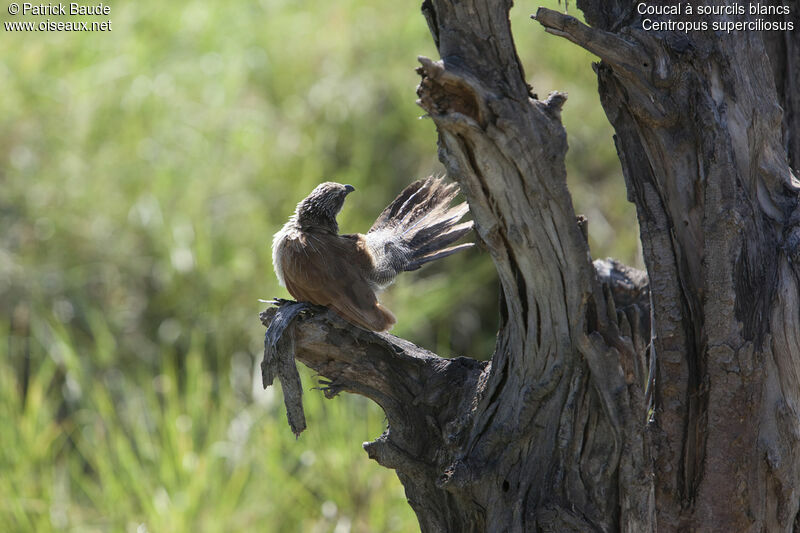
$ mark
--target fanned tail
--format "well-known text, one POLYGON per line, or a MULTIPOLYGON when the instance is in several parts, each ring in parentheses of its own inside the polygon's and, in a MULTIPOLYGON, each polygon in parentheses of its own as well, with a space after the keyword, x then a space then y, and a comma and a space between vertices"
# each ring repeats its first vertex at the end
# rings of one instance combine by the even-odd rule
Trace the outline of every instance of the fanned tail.
POLYGON ((388 258, 395 270, 415 270, 424 264, 473 246, 473 243, 450 246, 470 231, 474 225, 472 221, 458 223, 469 210, 466 202, 452 207, 451 203, 458 193, 458 187, 455 183, 448 184, 441 178, 430 178, 419 180, 406 187, 391 204, 387 206, 370 229, 367 235, 379 233, 384 236, 386 252, 393 256, 388 258))

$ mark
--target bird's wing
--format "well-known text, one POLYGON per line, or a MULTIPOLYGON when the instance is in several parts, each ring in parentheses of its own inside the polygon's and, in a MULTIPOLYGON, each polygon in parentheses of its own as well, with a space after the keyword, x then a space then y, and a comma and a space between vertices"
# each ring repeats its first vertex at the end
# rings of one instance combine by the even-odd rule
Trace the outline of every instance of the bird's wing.
POLYGON ((373 268, 371 256, 365 246, 362 235, 334 235, 325 233, 305 232, 285 241, 281 254, 282 270, 286 287, 296 299, 330 307, 347 320, 369 330, 384 331, 390 328, 396 321, 392 313, 380 305, 370 284, 363 274, 373 268))

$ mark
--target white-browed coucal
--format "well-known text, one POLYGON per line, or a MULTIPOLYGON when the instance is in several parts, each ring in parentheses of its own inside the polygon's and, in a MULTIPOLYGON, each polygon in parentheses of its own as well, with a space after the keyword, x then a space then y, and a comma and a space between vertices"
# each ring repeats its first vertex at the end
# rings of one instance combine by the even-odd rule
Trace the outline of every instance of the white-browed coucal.
POLYGON ((376 294, 390 284, 400 272, 415 270, 424 264, 469 247, 474 243, 449 246, 472 229, 473 222, 458 222, 469 211, 466 203, 450 206, 458 191, 457 184, 447 184, 440 178, 431 178, 411 183, 386 207, 366 234, 339 234, 336 218, 348 194, 354 190, 353 186, 330 182, 322 183, 298 204, 294 213, 273 239, 273 264, 279 281, 296 300, 329 307, 353 324, 374 331, 387 331, 396 321, 394 315, 378 301, 376 294))

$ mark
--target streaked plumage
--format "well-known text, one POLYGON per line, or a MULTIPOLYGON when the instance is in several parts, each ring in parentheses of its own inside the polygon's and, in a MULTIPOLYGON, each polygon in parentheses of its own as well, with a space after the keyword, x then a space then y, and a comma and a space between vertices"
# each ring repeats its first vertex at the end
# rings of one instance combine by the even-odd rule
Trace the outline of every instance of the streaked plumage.
POLYGON ((376 294, 391 283, 400 272, 414 270, 426 263, 469 247, 472 243, 449 246, 473 228, 473 222, 457 223, 469 210, 465 203, 449 207, 458 191, 456 184, 445 184, 442 179, 429 178, 412 183, 384 210, 367 233, 339 235, 336 217, 353 186, 329 182, 317 186, 311 194, 297 205, 295 212, 273 239, 273 264, 280 283, 298 300, 330 307, 347 320, 368 330, 385 331, 396 322, 394 315, 378 301, 376 294))

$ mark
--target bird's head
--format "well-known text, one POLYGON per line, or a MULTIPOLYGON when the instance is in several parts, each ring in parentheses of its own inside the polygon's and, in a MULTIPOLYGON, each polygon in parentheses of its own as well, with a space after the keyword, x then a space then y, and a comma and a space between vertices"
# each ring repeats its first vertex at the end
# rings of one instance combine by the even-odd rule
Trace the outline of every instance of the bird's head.
POLYGON ((328 229, 338 234, 338 225, 335 218, 342 208, 346 196, 355 189, 352 185, 344 185, 333 182, 326 182, 319 185, 303 200, 298 205, 295 212, 298 222, 303 229, 315 228, 328 229))

